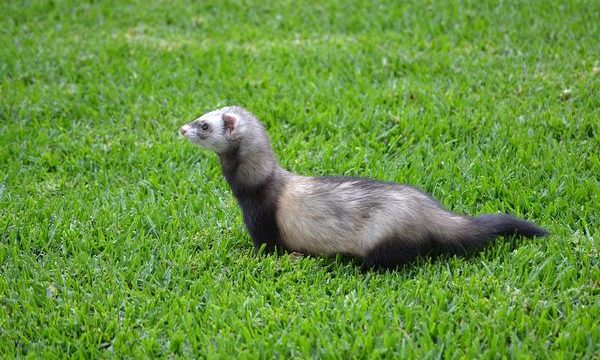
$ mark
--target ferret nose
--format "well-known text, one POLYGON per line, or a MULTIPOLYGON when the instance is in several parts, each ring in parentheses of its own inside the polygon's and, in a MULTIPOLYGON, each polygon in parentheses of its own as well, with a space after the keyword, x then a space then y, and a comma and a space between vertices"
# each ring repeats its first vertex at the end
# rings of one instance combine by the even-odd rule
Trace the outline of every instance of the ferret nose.
POLYGON ((189 125, 185 125, 181 127, 179 131, 180 131, 181 135, 184 135, 189 131, 190 127, 189 125))

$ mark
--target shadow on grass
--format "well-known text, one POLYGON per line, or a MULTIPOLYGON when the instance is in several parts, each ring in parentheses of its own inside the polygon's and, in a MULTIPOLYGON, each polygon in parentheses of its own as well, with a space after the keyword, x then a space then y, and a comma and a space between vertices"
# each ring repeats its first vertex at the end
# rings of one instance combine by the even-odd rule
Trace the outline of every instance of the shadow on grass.
POLYGON ((430 266, 442 262, 448 262, 454 258, 462 259, 467 263, 472 263, 479 262, 483 259, 487 259, 504 258, 503 261, 507 261, 506 256, 516 249, 528 243, 534 242, 547 241, 547 238, 524 238, 516 236, 500 237, 486 244, 483 248, 472 250, 463 254, 450 254, 433 251, 428 254, 419 256, 414 260, 391 269, 387 268, 370 268, 364 267, 361 259, 355 257, 343 255, 329 256, 318 256, 287 251, 282 249, 276 249, 272 251, 266 251, 264 247, 254 251, 254 255, 260 257, 268 257, 272 256, 278 259, 285 256, 294 259, 300 259, 307 258, 317 260, 319 265, 329 273, 337 275, 389 274, 392 273, 401 274, 406 277, 418 276, 418 270, 423 267, 430 266))

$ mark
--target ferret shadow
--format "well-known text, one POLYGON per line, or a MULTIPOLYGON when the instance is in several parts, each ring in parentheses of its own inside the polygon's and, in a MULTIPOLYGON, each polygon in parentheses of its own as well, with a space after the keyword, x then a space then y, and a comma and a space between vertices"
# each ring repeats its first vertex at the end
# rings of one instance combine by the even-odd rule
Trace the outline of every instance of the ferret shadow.
POLYGON ((380 274, 397 273, 407 275, 416 275, 415 270, 427 266, 450 261, 454 258, 461 259, 467 263, 479 262, 483 259, 488 259, 506 257, 512 251, 527 243, 537 239, 525 239, 518 236, 509 236, 507 237, 500 237, 495 241, 487 244, 481 248, 458 254, 450 254, 438 251, 433 251, 427 254, 418 256, 414 259, 408 262, 392 267, 366 267, 360 258, 339 254, 335 256, 320 256, 287 251, 283 249, 277 249, 273 251, 266 251, 257 250, 256 254, 260 256, 269 255, 279 257, 285 256, 299 258, 308 258, 318 260, 323 269, 329 273, 338 274, 342 273, 365 274, 380 274))

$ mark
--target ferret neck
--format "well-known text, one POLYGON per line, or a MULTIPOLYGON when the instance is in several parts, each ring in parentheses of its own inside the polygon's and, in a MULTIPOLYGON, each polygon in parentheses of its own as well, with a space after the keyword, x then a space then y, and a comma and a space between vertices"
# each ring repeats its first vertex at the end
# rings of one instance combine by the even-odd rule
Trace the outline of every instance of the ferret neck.
POLYGON ((268 149, 244 150, 242 147, 238 146, 225 153, 219 154, 219 157, 224 176, 230 185, 235 195, 239 197, 239 193, 250 191, 259 187, 279 176, 283 171, 278 164, 272 149, 268 149))

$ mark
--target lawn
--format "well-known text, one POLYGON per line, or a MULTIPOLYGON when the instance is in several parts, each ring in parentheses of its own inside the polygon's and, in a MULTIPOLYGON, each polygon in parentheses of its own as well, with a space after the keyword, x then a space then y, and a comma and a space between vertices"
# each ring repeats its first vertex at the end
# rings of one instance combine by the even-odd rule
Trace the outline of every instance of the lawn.
POLYGON ((1 1, 0 28, 0 357, 54 358, 141 357, 273 358, 599 358, 600 346, 600 1, 577 1, 283 1, 272 4, 262 1, 54 1, 1 1), (207 111, 230 103, 245 106, 266 124, 283 167, 302 174, 363 176, 412 184, 432 194, 445 206, 460 213, 508 212, 535 222, 552 231, 550 238, 527 240, 507 237, 469 258, 424 259, 392 272, 361 272, 357 265, 340 259, 255 254, 235 201, 222 176, 216 157, 189 144, 176 133, 179 126, 207 111))

